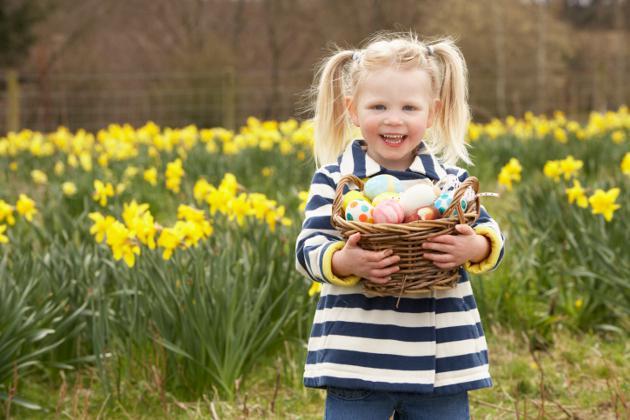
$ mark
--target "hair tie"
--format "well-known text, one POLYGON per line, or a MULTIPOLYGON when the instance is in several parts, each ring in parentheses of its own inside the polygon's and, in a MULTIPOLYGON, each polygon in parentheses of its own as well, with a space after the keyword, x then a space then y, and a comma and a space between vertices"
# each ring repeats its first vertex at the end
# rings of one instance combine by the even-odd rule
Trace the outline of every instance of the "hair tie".
POLYGON ((362 53, 360 52, 362 51, 354 51, 352 56, 352 60, 356 62, 360 61, 362 53))
POLYGON ((427 55, 429 56, 433 56, 434 54, 433 47, 430 45, 429 45, 425 48, 427 48, 427 55))

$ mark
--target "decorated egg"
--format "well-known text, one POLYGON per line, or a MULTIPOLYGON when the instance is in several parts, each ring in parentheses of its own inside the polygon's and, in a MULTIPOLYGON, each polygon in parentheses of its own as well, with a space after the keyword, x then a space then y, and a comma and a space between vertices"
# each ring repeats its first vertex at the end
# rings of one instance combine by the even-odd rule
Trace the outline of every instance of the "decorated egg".
POLYGON ((446 193, 439 194, 441 195, 435 200, 434 204, 434 207, 438 210, 440 214, 443 214, 450 205, 452 201, 453 197, 452 193, 450 193, 446 192, 446 193))
POLYGON ((400 196, 400 194, 395 192, 385 192, 376 196, 372 201, 372 205, 376 207, 381 201, 392 199, 399 200, 400 196))
POLYGON ((440 217, 440 213, 438 209, 431 205, 432 206, 429 206, 423 207, 418 210, 416 214, 420 220, 426 221, 427 220, 434 220, 440 217))
POLYGON ((418 184, 412 186, 400 194, 400 203, 405 211, 405 216, 415 214, 419 208, 433 204, 436 198, 433 186, 425 184, 418 184))
POLYGON ((349 203, 347 207, 345 212, 346 220, 351 221, 357 221, 369 223, 374 223, 373 214, 374 207, 368 202, 364 200, 360 199, 355 199, 349 203))
MULTIPOLYGON (((448 193, 443 193, 436 199, 434 203, 434 207, 437 208, 441 215, 448 209, 449 205, 450 206, 453 199, 453 192, 446 192, 448 193)), ((463 211, 467 210, 467 202, 463 198, 459 201, 463 211)), ((457 215, 457 210, 453 211, 453 215, 457 215)))
POLYGON ((369 200, 367 199, 363 193, 357 190, 352 190, 345 194, 344 193, 342 207, 344 211, 345 211, 347 207, 350 202, 357 199, 361 199, 369 202, 369 200))
POLYGON ((389 200, 384 200, 374 207, 373 213, 374 223, 399 223, 403 222, 404 218, 404 212, 402 207, 398 200, 392 199, 387 199, 389 200))
POLYGON ((395 192, 399 193, 403 191, 402 183, 395 177, 391 175, 382 174, 371 178, 365 183, 364 188, 364 194, 371 200, 375 198, 378 195, 385 192, 395 192))

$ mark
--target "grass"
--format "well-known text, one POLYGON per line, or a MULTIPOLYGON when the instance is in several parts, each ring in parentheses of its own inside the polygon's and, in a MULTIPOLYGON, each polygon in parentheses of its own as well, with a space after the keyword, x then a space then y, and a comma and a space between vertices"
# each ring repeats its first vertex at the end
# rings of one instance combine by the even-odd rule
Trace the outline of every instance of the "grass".
MULTIPOLYGON (((525 335, 502 329, 488 328, 488 339, 494 388, 470 392, 471 410, 473 419, 517 418, 521 419, 554 418, 608 419, 627 418, 630 414, 630 384, 623 381, 630 376, 629 343, 620 337, 610 341, 601 336, 588 334, 576 336, 560 330, 553 333, 553 345, 546 351, 530 352, 528 340, 525 335)), ((89 369, 18 383, 19 394, 43 407, 42 411, 27 410, 12 404, 9 415, 18 418, 122 418, 145 419, 166 418, 195 419, 207 418, 262 419, 274 418, 289 419, 322 419, 325 396, 325 391, 306 389, 302 386, 302 362, 304 354, 304 346, 287 344, 275 359, 259 366, 251 379, 241 384, 233 401, 214 399, 211 391, 194 401, 181 401, 165 390, 164 381, 149 364, 121 382, 114 395, 107 396, 94 371, 89 369)))

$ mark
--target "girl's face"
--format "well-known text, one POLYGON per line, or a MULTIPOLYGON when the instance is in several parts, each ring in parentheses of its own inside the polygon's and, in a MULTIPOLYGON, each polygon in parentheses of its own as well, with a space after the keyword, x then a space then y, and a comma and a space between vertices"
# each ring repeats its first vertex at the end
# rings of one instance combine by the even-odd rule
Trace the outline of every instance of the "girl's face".
POLYGON ((383 167, 393 170, 406 170, 414 160, 416 148, 421 142, 426 131, 433 123, 436 108, 440 100, 432 99, 430 79, 425 71, 418 69, 400 69, 388 67, 383 69, 370 72, 360 83, 354 97, 347 98, 347 106, 354 124, 359 127, 366 142, 368 155, 383 167))

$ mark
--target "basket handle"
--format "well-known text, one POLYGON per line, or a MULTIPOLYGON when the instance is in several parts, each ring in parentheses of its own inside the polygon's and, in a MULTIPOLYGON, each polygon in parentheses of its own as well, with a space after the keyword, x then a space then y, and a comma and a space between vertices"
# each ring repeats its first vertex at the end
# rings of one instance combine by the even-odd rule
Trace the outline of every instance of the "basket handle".
MULTIPOLYGON (((461 206, 461 200, 467 188, 471 186, 475 193, 475 199, 471 205, 472 207, 474 204, 474 210, 476 214, 475 220, 480 216, 480 207, 478 191, 479 191, 479 182, 477 178, 472 175, 464 180, 454 194, 453 199, 449 207, 444 211, 443 217, 449 217, 453 212, 457 211, 457 216, 459 220, 460 224, 465 224, 466 220, 464 216, 464 212, 461 206)), ((466 211, 472 211, 469 206, 466 211)))
POLYGON ((335 197, 333 202, 332 215, 333 220, 335 215, 339 215, 342 219, 346 217, 343 213, 343 193, 345 185, 353 185, 357 186, 359 190, 363 190, 364 182, 356 176, 350 174, 342 177, 338 183, 336 189, 335 197))

